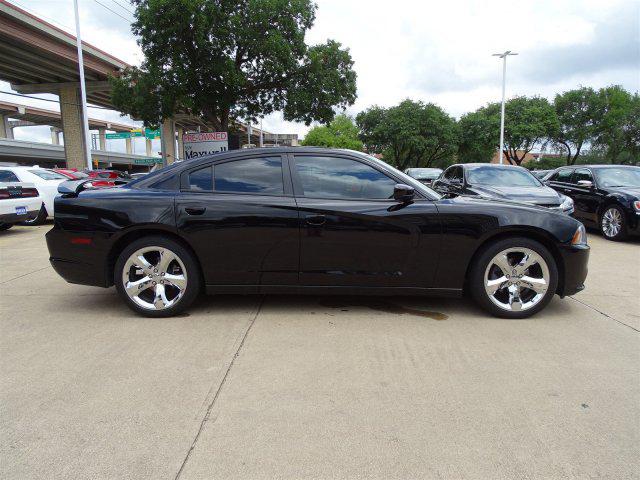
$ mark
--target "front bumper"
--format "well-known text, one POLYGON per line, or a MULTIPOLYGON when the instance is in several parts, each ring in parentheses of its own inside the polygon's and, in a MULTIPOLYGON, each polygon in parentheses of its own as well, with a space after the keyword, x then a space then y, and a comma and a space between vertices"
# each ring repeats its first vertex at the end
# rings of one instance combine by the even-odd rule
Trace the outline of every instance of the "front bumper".
POLYGON ((567 245, 560 248, 560 254, 562 258, 562 270, 557 293, 562 297, 569 295, 574 295, 585 288, 584 284, 588 273, 588 261, 590 253, 590 247, 587 245, 567 245))

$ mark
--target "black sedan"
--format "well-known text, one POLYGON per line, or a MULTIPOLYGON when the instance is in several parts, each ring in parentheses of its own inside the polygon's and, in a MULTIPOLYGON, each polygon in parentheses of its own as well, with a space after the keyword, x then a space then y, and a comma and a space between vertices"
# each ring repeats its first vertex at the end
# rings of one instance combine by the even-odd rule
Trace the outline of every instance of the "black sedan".
POLYGON ((402 295, 460 295, 467 291, 483 308, 498 316, 521 319, 539 311, 556 295, 573 295, 584 287, 589 253, 584 226, 573 218, 541 208, 468 197, 444 198, 407 175, 374 158, 358 152, 312 148, 272 148, 229 152, 172 165, 117 189, 82 190, 82 181, 61 184, 62 197, 57 199, 54 228, 46 234, 51 262, 57 272, 69 282, 106 287, 114 284, 128 307, 146 316, 170 316, 188 307, 202 289, 209 293, 278 293, 402 295))
POLYGON ((507 200, 542 206, 569 215, 573 213, 574 206, 571 198, 557 192, 543 184, 525 168, 509 165, 486 164, 488 163, 451 165, 432 185, 435 190, 444 195, 468 195, 499 200, 507 200))
POLYGON ((605 238, 611 240, 623 240, 629 235, 640 235, 640 167, 612 165, 560 167, 549 177, 547 184, 556 190, 572 198, 575 204, 575 217, 587 225, 599 228, 605 238))

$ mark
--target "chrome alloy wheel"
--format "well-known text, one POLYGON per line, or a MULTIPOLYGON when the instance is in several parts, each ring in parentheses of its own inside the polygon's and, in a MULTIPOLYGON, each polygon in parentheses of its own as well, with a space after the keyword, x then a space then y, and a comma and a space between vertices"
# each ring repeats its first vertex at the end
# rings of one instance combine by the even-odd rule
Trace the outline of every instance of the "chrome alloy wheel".
POLYGON ((500 308, 509 311, 522 311, 530 309, 543 299, 549 287, 550 277, 548 265, 541 255, 528 248, 522 247, 516 247, 504 250, 499 253, 489 262, 484 274, 485 290, 491 302, 500 308))
POLYGON ((131 300, 144 309, 153 310, 163 310, 171 307, 177 303, 185 293, 187 285, 187 273, 183 262, 175 253, 165 247, 149 246, 135 251, 127 260, 123 268, 122 279, 124 290, 131 300))
POLYGON ((617 236, 620 232, 622 227, 622 217, 619 210, 616 208, 609 208, 604 214, 602 218, 602 230, 604 234, 608 237, 612 238, 617 236))

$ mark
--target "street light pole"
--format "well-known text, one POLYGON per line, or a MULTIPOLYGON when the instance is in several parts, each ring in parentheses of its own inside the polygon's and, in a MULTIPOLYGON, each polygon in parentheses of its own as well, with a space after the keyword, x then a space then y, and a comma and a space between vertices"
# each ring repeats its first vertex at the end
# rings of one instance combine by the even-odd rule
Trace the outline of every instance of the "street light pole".
POLYGON ((507 56, 512 55, 518 55, 518 53, 513 53, 510 51, 506 51, 503 53, 496 53, 491 56, 497 56, 503 59, 503 67, 502 90, 501 113, 500 136, 499 159, 499 163, 503 165, 503 161, 504 153, 503 155, 504 145, 504 128, 505 106, 506 75, 506 62, 507 56))
POLYGON ((84 73, 83 57, 78 4, 78 0, 74 0, 77 51, 78 59, 81 100, 82 116, 83 118, 82 127, 84 139, 85 152, 84 150, 85 162, 88 169, 92 171, 91 150, 91 144, 86 99, 86 89, 84 73))

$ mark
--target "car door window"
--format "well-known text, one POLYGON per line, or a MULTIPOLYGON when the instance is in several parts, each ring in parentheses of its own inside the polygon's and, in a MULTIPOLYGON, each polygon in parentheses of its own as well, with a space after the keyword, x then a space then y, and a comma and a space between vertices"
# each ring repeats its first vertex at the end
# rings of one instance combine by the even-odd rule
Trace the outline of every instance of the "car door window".
POLYGON ((593 179, 592 175, 590 171, 586 169, 580 169, 576 170, 574 175, 573 180, 576 184, 580 181, 589 181, 593 183, 593 179))
POLYGON ((397 182, 376 169, 364 163, 350 159, 333 157, 297 156, 296 161, 296 169, 301 181, 305 196, 312 198, 341 199, 388 199, 393 198, 394 188, 397 182))
POLYGON ((462 183, 463 177, 463 171, 462 167, 457 166, 459 167, 454 167, 452 170, 452 174, 451 179, 453 182, 462 183))
POLYGON ((573 171, 574 170, 568 169, 565 169, 558 171, 551 180, 553 181, 565 183, 571 183, 571 179, 573 171))
POLYGON ((282 161, 280 157, 265 157, 261 158, 257 158, 238 160, 214 165, 214 191, 219 192, 254 193, 261 194, 280 195, 284 194, 284 185, 282 167, 282 161))
POLYGON ((0 182, 19 182, 19 180, 17 176, 16 176, 14 172, 6 170, 0 170, 0 182))
POLYGON ((189 172, 187 184, 187 188, 192 191, 213 191, 213 174, 212 167, 210 164, 209 166, 196 170, 189 172))

